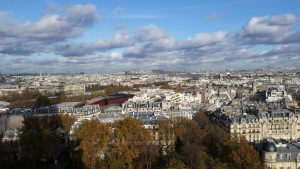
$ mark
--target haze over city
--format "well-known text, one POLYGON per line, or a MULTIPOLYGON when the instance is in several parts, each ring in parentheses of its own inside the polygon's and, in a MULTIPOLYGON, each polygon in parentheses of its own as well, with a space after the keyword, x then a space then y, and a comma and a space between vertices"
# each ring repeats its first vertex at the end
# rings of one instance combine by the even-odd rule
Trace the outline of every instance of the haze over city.
POLYGON ((53 73, 64 72, 112 72, 132 70, 142 70, 159 69, 176 71, 221 70, 255 69, 270 66, 300 66, 300 27, 299 23, 300 9, 300 1, 294 0, 262 1, 258 0, 248 1, 237 1, 233 0, 223 1, 160 1, 156 0, 148 1, 133 0, 129 1, 89 1, 67 0, 63 1, 45 0, 38 1, 34 0, 21 1, 17 0, 1 1, 0 8, 0 73, 43 72, 53 73))

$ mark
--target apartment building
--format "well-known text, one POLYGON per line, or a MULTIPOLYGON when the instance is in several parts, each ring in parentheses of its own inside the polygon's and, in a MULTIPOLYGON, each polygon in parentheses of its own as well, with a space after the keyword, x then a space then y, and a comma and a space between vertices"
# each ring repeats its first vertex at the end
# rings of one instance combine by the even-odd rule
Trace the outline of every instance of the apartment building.
POLYGON ((260 112, 256 114, 245 113, 241 113, 237 109, 235 114, 229 114, 221 109, 217 109, 212 115, 212 120, 214 121, 227 131, 231 133, 232 135, 243 136, 250 142, 258 142, 264 139, 269 138, 273 138, 279 140, 291 140, 300 139, 300 112, 293 112, 287 109, 280 109, 269 111, 260 112))
POLYGON ((260 143, 256 145, 256 149, 260 152, 261 159, 265 168, 268 169, 300 169, 300 143, 298 142, 276 142, 275 140, 269 139, 265 139, 267 140, 264 140, 260 143))

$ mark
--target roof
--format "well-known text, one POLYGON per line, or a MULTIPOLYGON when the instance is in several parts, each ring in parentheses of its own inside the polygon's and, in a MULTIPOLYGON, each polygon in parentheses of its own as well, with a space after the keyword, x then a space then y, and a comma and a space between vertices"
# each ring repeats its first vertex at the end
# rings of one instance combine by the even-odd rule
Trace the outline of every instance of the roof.
POLYGON ((131 94, 119 93, 115 93, 108 96, 102 97, 97 97, 93 99, 87 101, 88 104, 94 104, 103 100, 107 100, 123 97, 130 97, 135 96, 131 94))
POLYGON ((275 144, 272 140, 265 140, 262 145, 262 150, 268 152, 276 152, 277 150, 277 148, 275 144))
POLYGON ((0 101, 0 107, 5 107, 9 105, 11 103, 4 101, 0 101))
POLYGON ((229 119, 233 122, 258 122, 258 118, 254 115, 248 114, 244 115, 240 114, 238 115, 233 116, 229 119))
POLYGON ((259 113, 259 117, 276 117, 274 118, 278 117, 280 118, 283 117, 293 117, 294 115, 298 115, 299 113, 297 112, 295 113, 287 109, 278 109, 280 110, 276 110, 268 112, 261 112, 259 113))
POLYGON ((261 143, 257 145, 256 146, 256 147, 259 151, 276 153, 276 161, 281 162, 292 162, 297 160, 300 156, 300 142, 292 142, 294 141, 285 144, 279 143, 281 144, 276 143, 273 139, 268 139, 266 140, 265 140, 261 143))
POLYGON ((55 105, 53 106, 60 107, 74 107, 81 102, 63 102, 55 105))

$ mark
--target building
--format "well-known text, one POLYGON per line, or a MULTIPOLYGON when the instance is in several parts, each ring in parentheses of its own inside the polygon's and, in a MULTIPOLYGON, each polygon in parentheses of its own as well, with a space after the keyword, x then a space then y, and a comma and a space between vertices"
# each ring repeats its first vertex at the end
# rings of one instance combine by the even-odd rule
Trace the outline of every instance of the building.
POLYGON ((234 109, 231 107, 223 107, 216 110, 212 115, 212 120, 216 122, 220 126, 233 135, 243 136, 250 142, 258 142, 264 139, 269 138, 273 138, 277 140, 291 140, 300 139, 300 112, 293 112, 287 109, 278 109, 270 111, 256 112, 255 111, 251 113, 250 109, 246 110, 242 110, 242 114, 239 109, 234 109))
POLYGON ((155 99, 157 100, 130 100, 124 103, 123 106, 123 113, 136 112, 156 111, 161 111, 162 109, 162 103, 160 99, 155 99))
POLYGON ((85 92, 85 84, 65 84, 63 87, 63 92, 66 94, 77 95, 86 93, 85 92))
POLYGON ((114 105, 121 105, 128 100, 128 99, 133 98, 134 95, 130 94, 122 93, 116 93, 105 97, 98 97, 87 101, 87 104, 91 104, 95 105, 96 104, 103 107, 103 106, 114 105))
POLYGON ((270 87, 270 89, 269 87, 267 91, 266 89, 266 101, 269 102, 276 102, 281 100, 284 99, 287 94, 286 93, 286 92, 283 87, 270 87))
POLYGON ((277 110, 269 112, 263 112, 259 113, 259 116, 261 128, 261 137, 263 138, 267 138, 271 137, 275 139, 282 139, 286 140, 299 139, 300 137, 300 116, 299 112, 292 112, 286 109, 280 109, 282 110, 277 110))
POLYGON ((20 134, 21 134, 19 130, 15 129, 9 129, 5 131, 3 135, 2 140, 3 144, 5 142, 12 142, 12 141, 14 142, 19 140, 20 138, 20 134))
POLYGON ((271 139, 267 139, 256 145, 256 149, 260 152, 260 156, 262 161, 265 168, 270 169, 300 169, 300 143, 298 142, 288 142, 290 143, 284 142, 285 143, 279 142, 275 142, 275 141, 271 139))

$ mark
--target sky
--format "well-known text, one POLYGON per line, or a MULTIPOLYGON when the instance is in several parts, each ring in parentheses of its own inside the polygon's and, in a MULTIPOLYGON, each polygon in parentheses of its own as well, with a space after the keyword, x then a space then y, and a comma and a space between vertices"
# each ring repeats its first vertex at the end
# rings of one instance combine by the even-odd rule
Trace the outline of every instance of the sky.
POLYGON ((225 70, 253 69, 266 67, 285 66, 300 66, 300 0, 253 0, 249 1, 239 0, 141 0, 30 0, 23 1, 17 0, 3 0, 0 4, 0 73, 23 73, 46 72, 50 73, 79 72, 117 72, 122 71, 160 69, 174 71, 225 70))

